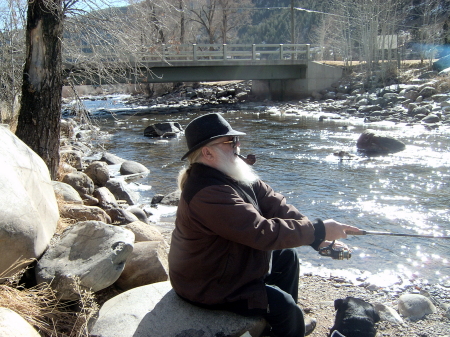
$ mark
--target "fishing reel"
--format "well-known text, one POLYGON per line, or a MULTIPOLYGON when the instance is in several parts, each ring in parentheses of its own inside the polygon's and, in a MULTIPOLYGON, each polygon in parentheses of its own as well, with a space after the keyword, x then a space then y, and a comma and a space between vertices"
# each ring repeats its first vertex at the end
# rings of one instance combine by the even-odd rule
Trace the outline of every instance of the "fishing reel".
POLYGON ((343 247, 334 247, 335 242, 334 240, 331 244, 325 247, 319 249, 319 254, 323 256, 331 257, 333 259, 342 260, 351 258, 351 250, 347 248, 343 247))

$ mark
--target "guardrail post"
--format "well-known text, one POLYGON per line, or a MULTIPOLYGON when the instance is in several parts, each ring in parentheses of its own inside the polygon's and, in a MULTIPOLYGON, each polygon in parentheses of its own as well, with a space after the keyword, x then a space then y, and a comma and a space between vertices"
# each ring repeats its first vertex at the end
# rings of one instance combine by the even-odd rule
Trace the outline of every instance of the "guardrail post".
POLYGON ((197 61, 197 44, 193 44, 192 47, 193 45, 193 61, 197 61))
POLYGON ((227 59, 227 44, 223 44, 223 60, 226 61, 227 59))
POLYGON ((310 44, 307 44, 306 47, 306 60, 309 61, 310 57, 310 44))
POLYGON ((252 60, 256 60, 256 44, 252 44, 252 60))
POLYGON ((280 49, 279 47, 280 53, 280 60, 283 60, 283 44, 280 44, 280 49))
POLYGON ((162 44, 162 49, 161 56, 163 62, 165 59, 165 44, 162 44))

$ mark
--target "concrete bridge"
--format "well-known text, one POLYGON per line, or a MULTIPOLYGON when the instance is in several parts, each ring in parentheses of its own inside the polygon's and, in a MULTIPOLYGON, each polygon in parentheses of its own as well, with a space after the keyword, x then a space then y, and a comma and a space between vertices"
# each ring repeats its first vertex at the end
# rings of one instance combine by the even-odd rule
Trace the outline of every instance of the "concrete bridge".
MULTIPOLYGON (((114 70, 120 62, 122 69, 126 71, 126 76, 117 77, 118 82, 123 83, 206 82, 211 81, 252 80, 252 94, 265 98, 277 100, 286 100, 304 97, 328 87, 342 77, 342 69, 316 62, 310 60, 310 50, 309 45, 301 44, 250 44, 246 45, 230 44, 194 44, 192 45, 164 45, 143 50, 138 53, 117 55, 93 48, 84 48, 85 54, 102 55, 104 67, 114 70)), ((103 82, 100 76, 87 77, 79 69, 74 74, 78 84, 90 84, 103 82)), ((66 57, 66 68, 76 69, 76 65, 72 64, 66 57)))

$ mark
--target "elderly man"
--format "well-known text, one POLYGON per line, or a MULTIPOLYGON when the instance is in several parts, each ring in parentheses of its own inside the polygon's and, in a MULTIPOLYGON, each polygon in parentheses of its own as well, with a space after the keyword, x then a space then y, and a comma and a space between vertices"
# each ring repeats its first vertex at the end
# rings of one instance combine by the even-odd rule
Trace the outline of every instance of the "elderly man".
POLYGON ((245 316, 258 315, 263 316, 271 328, 271 334, 281 337, 305 336, 312 332, 316 323, 315 319, 306 318, 298 305, 299 261, 294 246, 309 245, 317 250, 330 244, 332 240, 346 238, 346 231, 359 231, 357 227, 341 224, 333 220, 311 221, 294 207, 286 203, 285 198, 259 179, 254 170, 239 157, 239 137, 245 134, 236 130, 219 114, 207 114, 192 120, 185 129, 188 150, 182 159, 188 158, 189 166, 181 170, 178 179, 179 187, 182 191, 173 232, 169 256, 169 271, 171 283, 176 293, 186 301, 206 308, 228 310, 245 316))

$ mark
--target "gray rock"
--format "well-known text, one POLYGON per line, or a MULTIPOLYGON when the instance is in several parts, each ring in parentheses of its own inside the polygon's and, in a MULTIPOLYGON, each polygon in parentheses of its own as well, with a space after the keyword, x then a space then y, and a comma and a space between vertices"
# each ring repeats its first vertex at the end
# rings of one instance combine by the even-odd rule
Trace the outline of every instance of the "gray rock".
POLYGON ((432 96, 431 95, 431 99, 435 102, 443 102, 449 99, 450 98, 448 94, 436 94, 432 96))
POLYGON ((374 307, 376 312, 377 312, 380 317, 380 321, 388 321, 397 324, 402 324, 403 320, 396 310, 383 304, 379 303, 373 303, 374 307))
POLYGON ((104 187, 99 187, 94 190, 94 197, 98 199, 99 205, 102 209, 118 208, 119 206, 115 197, 108 188, 104 187))
POLYGON ((130 205, 136 205, 139 199, 139 194, 129 189, 123 181, 119 179, 111 179, 106 183, 105 187, 109 189, 113 194, 117 200, 124 200, 130 205))
POLYGON ((92 195, 94 191, 94 184, 91 178, 88 177, 85 173, 81 172, 72 172, 74 173, 69 173, 64 176, 62 180, 62 182, 66 183, 72 186, 79 194, 83 199, 86 195, 92 195))
POLYGON ((435 313, 437 310, 435 306, 430 299, 422 295, 416 294, 406 294, 399 297, 398 306, 399 313, 403 316, 408 318, 413 321, 421 319, 428 314, 435 313))
POLYGON ((169 137, 167 136, 173 137, 180 133, 183 130, 181 126, 178 122, 165 122, 163 123, 156 123, 149 126, 144 130, 144 136, 149 137, 169 137))
POLYGON ((115 283, 121 290, 126 290, 158 282, 167 281, 168 279, 168 266, 167 245, 162 241, 146 241, 135 243, 133 251, 128 259, 125 267, 119 278, 115 283))
POLYGON ((70 203, 81 204, 83 203, 82 199, 79 194, 71 185, 58 181, 52 181, 52 183, 55 194, 57 198, 62 200, 65 202, 70 203))
POLYGON ((121 164, 120 169, 120 174, 125 175, 135 174, 142 173, 148 173, 149 171, 145 166, 137 162, 133 161, 126 161, 121 164))
POLYGON ((432 96, 436 94, 437 92, 435 88, 430 86, 427 86, 420 90, 419 95, 423 97, 423 98, 427 98, 432 96))
POLYGON ((109 179, 110 178, 108 166, 105 162, 101 161, 96 161, 92 163, 84 170, 85 174, 91 178, 95 185, 100 186, 104 186, 109 179))
POLYGON ((9 337, 40 337, 40 335, 24 318, 14 311, 10 309, 4 307, 0 307, 0 336, 9 337))
POLYGON ((61 236, 59 241, 52 247, 47 250, 36 266, 36 278, 38 283, 47 282, 57 292, 57 296, 64 300, 77 300, 79 296, 74 288, 74 277, 79 280, 81 289, 89 289, 95 292, 112 285, 119 277, 133 249, 134 241, 134 234, 126 229, 96 221, 85 221, 76 224, 66 229, 61 236))
POLYGON ((60 153, 61 161, 67 163, 78 170, 82 170, 82 158, 83 154, 81 151, 66 149, 68 150, 60 149, 60 153))
POLYGON ((411 116, 415 116, 420 114, 427 115, 431 112, 427 106, 417 106, 419 107, 414 107, 410 113, 411 116))
POLYGON ((219 336, 238 337, 249 331, 251 336, 260 336, 266 324, 264 319, 256 317, 244 317, 230 312, 204 309, 194 306, 179 298, 171 287, 170 282, 166 281, 132 289, 110 299, 100 309, 98 318, 89 332, 91 336, 104 337, 129 337, 144 336, 148 337, 201 336, 219 336))
POLYGON ((359 112, 364 113, 368 113, 374 111, 379 111, 383 109, 378 105, 367 105, 365 106, 361 106, 358 110, 359 112))
POLYGON ((19 260, 37 258, 43 254, 55 232, 59 216, 59 212, 54 190, 48 169, 43 160, 24 143, 5 127, 0 126, 0 184, 1 188, 0 199, 0 273, 4 277, 10 276, 18 270, 14 269, 5 274, 6 270, 19 260))
POLYGON ((160 202, 161 204, 168 205, 177 206, 179 202, 181 193, 178 189, 177 191, 170 193, 163 198, 160 202))
POLYGON ((76 220, 81 221, 91 220, 94 221, 100 221, 106 223, 111 223, 111 219, 109 215, 102 209, 98 207, 94 206, 90 206, 73 204, 66 204, 61 207, 61 214, 65 217, 76 220))
POLYGON ((148 219, 147 215, 144 211, 144 210, 138 207, 132 207, 126 210, 128 211, 136 216, 141 222, 148 223, 148 219))
POLYGON ((110 217, 112 222, 116 225, 125 225, 139 220, 134 214, 126 210, 119 208, 111 208, 106 210, 107 213, 110 217))
POLYGON ((164 241, 164 238, 158 228, 152 225, 150 225, 140 221, 137 221, 121 226, 131 231, 135 234, 135 242, 148 241, 164 241))
POLYGON ((357 146, 358 150, 370 154, 379 154, 394 153, 402 151, 405 149, 405 144, 402 142, 389 136, 377 135, 372 130, 367 130, 362 133, 357 141, 357 146))
POLYGON ((437 115, 433 114, 429 114, 429 115, 423 118, 422 121, 424 123, 436 123, 440 122, 440 119, 437 115))
POLYGON ((125 160, 117 156, 110 153, 104 152, 106 153, 103 153, 101 158, 100 161, 104 161, 105 162, 109 165, 115 165, 120 164, 125 161, 125 160))

